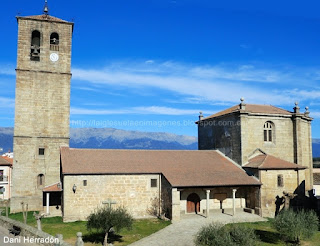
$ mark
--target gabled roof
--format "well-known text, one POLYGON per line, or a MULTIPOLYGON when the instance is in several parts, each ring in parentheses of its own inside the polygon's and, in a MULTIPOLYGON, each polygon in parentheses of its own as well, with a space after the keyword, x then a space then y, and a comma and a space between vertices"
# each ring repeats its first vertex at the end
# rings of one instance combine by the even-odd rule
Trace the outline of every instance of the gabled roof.
POLYGON ((289 111, 270 105, 247 104, 245 106, 245 110, 240 110, 240 106, 239 104, 234 106, 214 114, 203 119, 202 120, 210 119, 213 118, 229 114, 237 112, 244 112, 256 114, 263 114, 282 115, 286 115, 291 116, 293 113, 289 111))
POLYGON ((13 159, 6 156, 0 156, 0 165, 3 166, 12 166, 13 162, 13 159))
POLYGON ((245 168, 253 168, 266 170, 271 169, 304 169, 308 168, 291 162, 286 161, 271 155, 261 153, 249 159, 248 163, 243 166, 245 168))
POLYGON ((23 19, 38 20, 52 22, 67 23, 72 24, 74 23, 63 20, 59 18, 44 14, 40 15, 37 15, 21 17, 19 16, 15 18, 19 19, 23 19))
POLYGON ((189 151, 185 150, 130 150, 108 149, 76 149, 65 147, 61 147, 61 157, 62 173, 65 175, 76 175, 81 174, 85 175, 96 174, 163 174, 173 187, 197 187, 220 186, 227 186, 262 185, 256 178, 247 175, 243 169, 218 151, 212 150, 189 151))

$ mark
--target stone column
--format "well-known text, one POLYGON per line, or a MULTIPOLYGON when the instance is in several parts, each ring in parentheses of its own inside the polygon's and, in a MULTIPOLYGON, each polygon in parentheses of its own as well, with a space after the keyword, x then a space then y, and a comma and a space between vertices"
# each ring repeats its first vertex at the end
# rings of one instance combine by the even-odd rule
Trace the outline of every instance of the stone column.
POLYGON ((177 190, 177 188, 172 188, 172 222, 175 222, 180 220, 180 191, 177 190))
POLYGON ((233 195, 233 216, 234 216, 236 212, 235 201, 235 196, 237 189, 232 189, 233 195))
POLYGON ((46 213, 49 214, 50 212, 50 203, 49 205, 50 201, 50 194, 48 191, 46 194, 46 213))
POLYGON ((210 208, 209 204, 210 200, 210 190, 206 190, 206 218, 210 217, 209 216, 209 212, 210 208))

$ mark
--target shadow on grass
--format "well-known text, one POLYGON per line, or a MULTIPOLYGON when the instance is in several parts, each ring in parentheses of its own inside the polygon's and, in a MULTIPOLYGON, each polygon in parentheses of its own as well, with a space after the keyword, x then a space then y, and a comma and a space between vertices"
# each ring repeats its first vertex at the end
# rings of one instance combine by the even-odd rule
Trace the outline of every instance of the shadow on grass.
MULTIPOLYGON (((105 233, 101 232, 92 232, 87 234, 86 233, 83 237, 83 240, 84 242, 99 243, 103 244, 105 233)), ((108 238, 108 243, 112 243, 116 241, 121 242, 123 242, 122 237, 122 236, 117 234, 111 233, 109 233, 108 238)))
POLYGON ((280 236, 278 233, 274 232, 267 231, 263 230, 255 230, 256 235, 258 235, 261 241, 266 243, 275 244, 276 244, 281 241, 280 236))

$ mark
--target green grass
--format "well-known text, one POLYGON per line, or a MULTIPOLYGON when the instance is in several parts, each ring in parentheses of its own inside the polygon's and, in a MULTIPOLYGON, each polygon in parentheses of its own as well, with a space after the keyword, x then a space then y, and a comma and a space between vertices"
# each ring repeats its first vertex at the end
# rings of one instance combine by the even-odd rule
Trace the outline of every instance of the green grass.
MULTIPOLYGON (((83 239, 85 243, 85 246, 96 245, 101 245, 103 241, 104 235, 96 231, 89 232, 86 227, 86 221, 78 221, 74 222, 64 223, 63 222, 61 217, 54 217, 50 218, 43 218, 41 221, 42 226, 42 230, 52 235, 63 234, 64 241, 74 244, 76 240, 76 232, 83 232, 83 239)), ((165 221, 157 219, 143 219, 139 220, 134 220, 133 225, 131 230, 123 230, 117 235, 109 236, 114 245, 121 246, 127 245, 134 242, 155 232, 167 226, 172 222, 168 221, 165 221)), ((28 214, 27 224, 31 226, 36 227, 36 221, 31 210, 28 214)), ((19 221, 23 222, 23 217, 22 213, 17 213, 15 214, 9 214, 9 218, 19 221)))

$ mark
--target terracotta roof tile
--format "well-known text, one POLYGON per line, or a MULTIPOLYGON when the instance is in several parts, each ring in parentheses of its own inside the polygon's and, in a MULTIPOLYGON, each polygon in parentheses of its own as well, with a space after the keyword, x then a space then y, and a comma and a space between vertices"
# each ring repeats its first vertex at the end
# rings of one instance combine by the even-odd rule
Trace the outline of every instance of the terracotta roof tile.
POLYGON ((72 23, 67 21, 66 21, 59 18, 48 15, 42 14, 44 15, 37 15, 21 17, 17 17, 18 20, 19 18, 24 19, 39 20, 55 22, 66 23, 72 23))
POLYGON ((160 150, 143 150, 89 149, 75 149, 64 147, 61 150, 62 171, 64 174, 151 174, 162 173, 167 179, 173 187, 208 186, 230 186, 253 185, 260 185, 260 182, 255 178, 247 175, 243 169, 224 156, 219 152, 214 150, 206 151, 160 150))
POLYGON ((49 186, 46 186, 43 190, 43 192, 58 192, 62 191, 61 184, 60 187, 57 185, 61 183, 57 183, 49 186))
POLYGON ((306 167, 290 162, 281 159, 271 155, 267 154, 260 154, 258 155, 253 157, 249 159, 248 163, 244 165, 244 167, 262 169, 306 169, 306 167))
MULTIPOLYGON (((245 108, 246 109, 242 111, 245 112, 257 114, 263 114, 288 115, 292 115, 292 112, 286 110, 270 105, 264 105, 250 104, 246 104, 245 108)), ((240 110, 240 106, 239 104, 224 110, 212 115, 205 118, 203 120, 209 119, 236 112, 239 112, 240 110)))
POLYGON ((6 165, 12 166, 13 162, 13 159, 6 156, 0 156, 0 165, 4 166, 8 166, 6 165))

